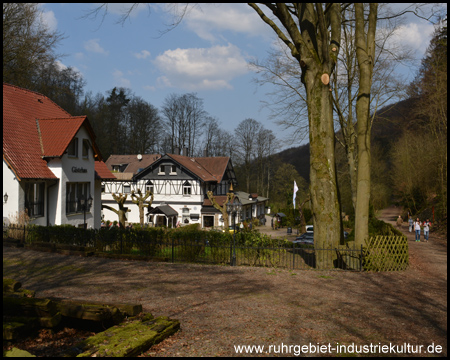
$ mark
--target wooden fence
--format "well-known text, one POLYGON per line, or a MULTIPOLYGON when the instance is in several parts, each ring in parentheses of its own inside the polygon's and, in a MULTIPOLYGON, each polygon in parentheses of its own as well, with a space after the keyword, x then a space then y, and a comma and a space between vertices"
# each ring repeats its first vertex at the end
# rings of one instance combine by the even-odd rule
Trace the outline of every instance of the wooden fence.
POLYGON ((409 265, 409 255, 407 238, 404 236, 376 236, 370 238, 365 247, 363 256, 364 260, 364 265, 363 263, 364 270, 373 271, 397 271, 406 270, 409 265))

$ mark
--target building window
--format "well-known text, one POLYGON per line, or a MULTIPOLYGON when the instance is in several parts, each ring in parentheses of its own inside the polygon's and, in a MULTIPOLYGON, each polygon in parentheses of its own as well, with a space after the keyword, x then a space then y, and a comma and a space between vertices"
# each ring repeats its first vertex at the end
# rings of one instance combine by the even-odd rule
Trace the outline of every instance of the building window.
POLYGON ((158 175, 165 175, 165 167, 164 165, 160 165, 159 167, 159 171, 158 175))
POLYGON ((172 165, 170 169, 171 169, 170 175, 175 175, 177 174, 176 169, 176 165, 172 165))
POLYGON ((187 181, 183 184, 183 195, 186 196, 190 196, 192 193, 192 188, 191 184, 187 181))
POLYGON ((123 185, 123 193, 126 194, 131 193, 131 185, 123 185))
POLYGON ((90 195, 90 183, 66 183, 66 214, 76 213, 82 211, 80 201, 81 198, 88 199, 90 195))
POLYGON ((182 223, 184 224, 188 224, 189 222, 189 208, 186 207, 182 209, 182 223))
POLYGON ((153 194, 154 194, 154 186, 152 182, 150 181, 148 181, 145 186, 145 190, 146 192, 149 191, 153 194))
POLYGON ((44 216, 44 199, 45 183, 42 182, 38 183, 25 183, 25 207, 27 212, 30 217, 44 216))
POLYGON ((87 139, 83 139, 83 145, 82 154, 83 158, 88 159, 89 157, 89 151, 90 145, 88 140, 87 139))
POLYGON ((78 157, 78 139, 76 136, 71 142, 68 147, 68 156, 71 157, 78 157))

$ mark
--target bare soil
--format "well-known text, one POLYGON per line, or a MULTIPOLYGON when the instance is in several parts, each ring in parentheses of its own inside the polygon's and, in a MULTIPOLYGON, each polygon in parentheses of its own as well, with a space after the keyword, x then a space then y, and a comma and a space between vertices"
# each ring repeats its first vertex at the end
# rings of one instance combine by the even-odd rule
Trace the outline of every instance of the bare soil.
MULTIPOLYGON (((144 356, 231 356, 251 354, 236 354, 234 345, 265 345, 265 352, 272 346, 317 344, 335 347, 339 344, 371 345, 423 345, 419 356, 447 356, 447 239, 435 236, 431 231, 429 243, 416 243, 406 225, 402 229, 408 237, 410 253, 410 267, 407 271, 385 273, 333 271, 293 271, 269 268, 233 267, 116 260, 68 256, 7 247, 3 247, 3 276, 21 281, 23 287, 36 290, 36 297, 52 296, 73 299, 142 304, 145 312, 150 312, 155 316, 167 316, 181 320, 181 331, 150 349, 144 356), (442 346, 442 352, 436 354, 424 353, 431 344, 442 346)), ((393 224, 401 211, 392 207, 383 212, 380 218, 393 224)), ((303 354, 307 356, 343 356, 333 351, 320 354, 303 354)), ((18 343, 17 347, 26 349, 26 344, 18 343)), ((390 354, 385 355, 408 356, 412 354, 390 354)), ((263 356, 279 355, 272 352, 263 356)), ((56 346, 50 342, 47 346, 56 346)))

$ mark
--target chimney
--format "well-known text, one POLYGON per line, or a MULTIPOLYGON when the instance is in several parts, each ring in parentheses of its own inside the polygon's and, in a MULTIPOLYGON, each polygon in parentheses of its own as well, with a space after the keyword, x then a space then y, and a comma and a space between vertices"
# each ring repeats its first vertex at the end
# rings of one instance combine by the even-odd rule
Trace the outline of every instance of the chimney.
POLYGON ((180 155, 180 149, 177 145, 174 149, 174 154, 176 155, 180 155))
POLYGON ((183 147, 183 154, 184 156, 188 156, 188 147, 183 147))
POLYGON ((208 157, 208 150, 206 149, 204 149, 203 153, 203 157, 208 157))

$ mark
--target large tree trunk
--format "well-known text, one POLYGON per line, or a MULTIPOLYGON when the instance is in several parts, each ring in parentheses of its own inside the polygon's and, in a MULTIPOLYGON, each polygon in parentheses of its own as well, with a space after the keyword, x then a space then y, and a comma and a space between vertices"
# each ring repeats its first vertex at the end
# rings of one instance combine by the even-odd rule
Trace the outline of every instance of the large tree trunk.
POLYGON ((359 82, 359 91, 356 104, 357 126, 357 146, 358 156, 357 179, 357 195, 355 213, 355 242, 357 246, 364 245, 368 239, 369 235, 368 225, 369 219, 370 187, 370 167, 371 163, 370 154, 370 133, 371 127, 369 115, 371 86, 372 82, 372 75, 374 63, 375 45, 375 36, 377 16, 377 4, 370 4, 369 22, 367 34, 365 34, 363 4, 355 4, 356 28, 355 26, 356 48, 356 52, 360 75, 359 82))
MULTIPOLYGON (((307 92, 310 138, 310 192, 314 229, 314 241, 316 249, 334 249, 339 245, 342 234, 341 228, 340 209, 337 186, 335 162, 335 142, 332 111, 332 101, 329 86, 324 84, 320 79, 321 72, 310 70, 305 79, 307 92)), ((319 251, 316 254, 316 264, 318 268, 332 268, 337 255, 328 250, 325 254, 319 251)))

